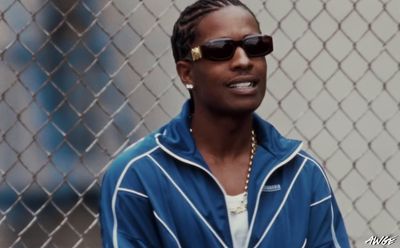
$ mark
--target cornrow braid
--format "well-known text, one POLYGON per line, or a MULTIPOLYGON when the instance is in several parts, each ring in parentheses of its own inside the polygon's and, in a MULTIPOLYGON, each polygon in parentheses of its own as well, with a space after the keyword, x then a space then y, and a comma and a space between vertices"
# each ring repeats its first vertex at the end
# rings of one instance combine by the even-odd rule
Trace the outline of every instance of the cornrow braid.
POLYGON ((194 41, 196 37, 196 29, 197 25, 203 17, 212 12, 228 6, 239 6, 243 8, 253 15, 256 20, 258 25, 259 24, 253 12, 244 4, 238 0, 199 0, 187 7, 182 11, 178 19, 174 25, 173 32, 171 38, 171 42, 173 54, 175 62, 182 60, 187 56, 194 41))

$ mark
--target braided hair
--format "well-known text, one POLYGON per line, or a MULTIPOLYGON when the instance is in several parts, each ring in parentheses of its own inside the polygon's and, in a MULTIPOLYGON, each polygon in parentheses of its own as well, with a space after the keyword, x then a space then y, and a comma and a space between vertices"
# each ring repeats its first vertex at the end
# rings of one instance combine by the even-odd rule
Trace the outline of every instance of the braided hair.
POLYGON ((243 8, 253 15, 259 26, 257 19, 252 11, 244 4, 238 0, 199 0, 187 7, 181 13, 173 28, 173 33, 171 37, 171 42, 173 54, 175 62, 182 60, 187 56, 196 37, 196 28, 201 19, 208 14, 212 12, 228 6, 239 6, 243 8))

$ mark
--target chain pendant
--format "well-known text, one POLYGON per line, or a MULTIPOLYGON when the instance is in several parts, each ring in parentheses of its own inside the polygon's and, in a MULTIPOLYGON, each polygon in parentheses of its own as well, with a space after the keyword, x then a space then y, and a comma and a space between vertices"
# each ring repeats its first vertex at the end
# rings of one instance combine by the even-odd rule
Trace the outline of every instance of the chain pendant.
POLYGON ((244 212, 245 210, 246 212, 247 207, 244 205, 239 205, 241 206, 236 207, 238 208, 232 209, 229 210, 231 214, 236 215, 244 212))
POLYGON ((229 209, 229 212, 234 215, 236 215, 242 213, 247 210, 247 191, 243 196, 243 198, 240 203, 240 205, 235 208, 229 209))

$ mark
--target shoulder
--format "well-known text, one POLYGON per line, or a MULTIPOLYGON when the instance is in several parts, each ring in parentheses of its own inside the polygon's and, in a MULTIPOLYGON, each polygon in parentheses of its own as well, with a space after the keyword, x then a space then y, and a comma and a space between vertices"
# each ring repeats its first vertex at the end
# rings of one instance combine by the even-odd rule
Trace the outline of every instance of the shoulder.
POLYGON ((300 151, 298 154, 299 159, 302 159, 304 165, 303 172, 303 178, 308 182, 312 192, 316 198, 327 196, 331 196, 332 192, 328 177, 322 165, 311 155, 304 151, 300 151))
POLYGON ((320 176, 326 177, 326 175, 325 171, 323 167, 314 157, 303 150, 302 150, 297 154, 297 158, 301 160, 304 164, 304 168, 307 172, 315 174, 314 173, 321 175, 320 176))
POLYGON ((158 149, 159 147, 155 139, 156 133, 153 133, 146 136, 128 147, 115 158, 107 168, 104 174, 102 184, 115 185, 119 182, 119 185, 128 174, 131 178, 135 176, 137 170, 145 166, 151 162, 148 156, 158 149))

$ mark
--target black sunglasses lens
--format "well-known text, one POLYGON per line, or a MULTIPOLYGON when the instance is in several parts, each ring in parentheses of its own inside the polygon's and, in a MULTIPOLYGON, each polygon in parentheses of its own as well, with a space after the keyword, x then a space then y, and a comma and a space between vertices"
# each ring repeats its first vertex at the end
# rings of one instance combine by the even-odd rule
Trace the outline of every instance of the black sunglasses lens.
POLYGON ((249 57, 253 57, 264 56, 272 52, 273 48, 272 41, 271 37, 267 36, 258 36, 256 37, 252 37, 248 38, 243 41, 243 46, 246 52, 246 53, 249 57))
POLYGON ((228 39, 212 40, 201 46, 201 52, 203 57, 209 60, 220 61, 228 60, 232 58, 236 50, 237 46, 241 46, 249 57, 259 57, 264 56, 272 52, 273 48, 272 37, 266 35, 262 36, 254 36, 246 38, 241 41, 235 41, 228 39))
POLYGON ((211 41, 201 47, 202 55, 204 58, 217 61, 226 60, 230 59, 233 55, 236 48, 232 40, 214 40, 216 41, 211 41))

